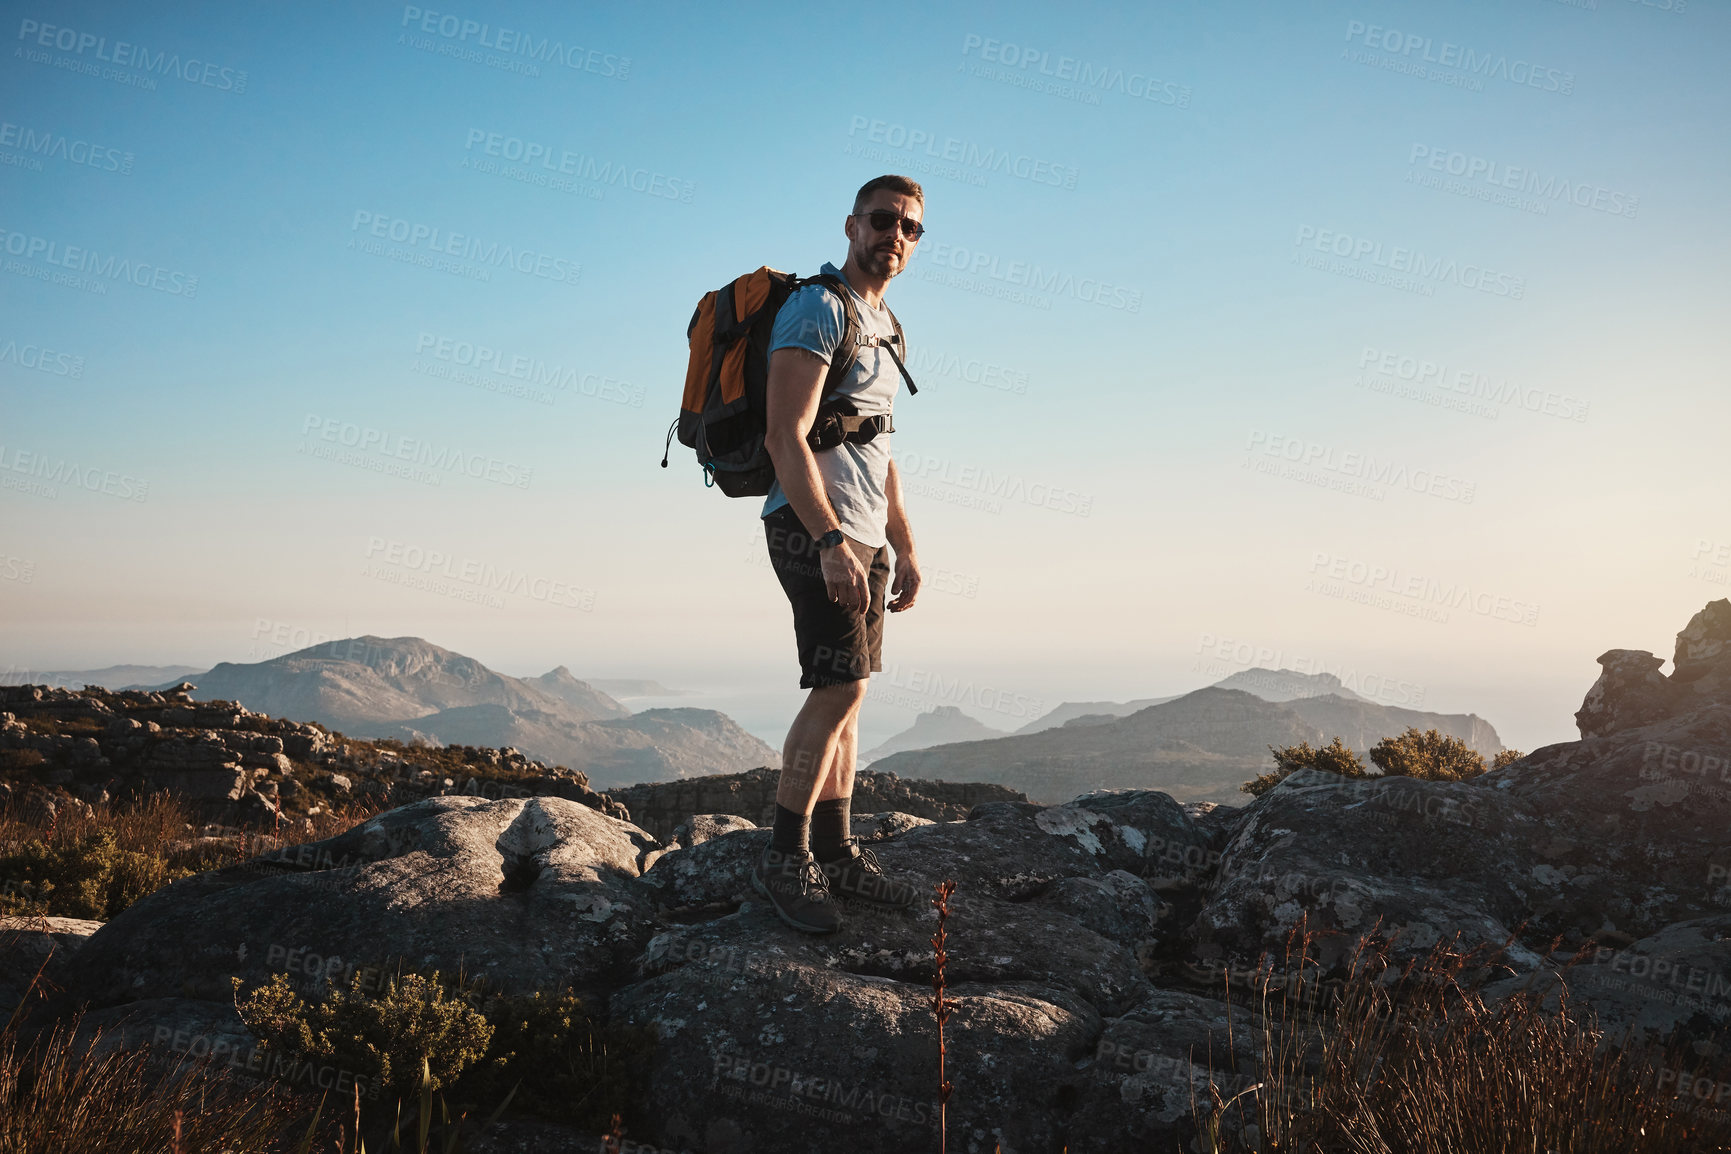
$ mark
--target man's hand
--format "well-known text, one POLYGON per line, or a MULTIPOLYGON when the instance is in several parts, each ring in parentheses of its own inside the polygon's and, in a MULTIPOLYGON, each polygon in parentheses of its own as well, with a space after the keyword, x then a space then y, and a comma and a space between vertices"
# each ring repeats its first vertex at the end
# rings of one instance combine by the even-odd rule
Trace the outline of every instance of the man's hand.
POLYGON ((900 612, 912 607, 916 600, 921 583, 921 577, 917 560, 913 554, 897 552, 891 591, 895 598, 886 607, 891 612, 900 612))
POLYGON ((845 539, 840 546, 824 549, 820 552, 820 566, 830 598, 844 608, 863 613, 867 611, 869 604, 868 575, 866 569, 855 555, 850 542, 845 539))

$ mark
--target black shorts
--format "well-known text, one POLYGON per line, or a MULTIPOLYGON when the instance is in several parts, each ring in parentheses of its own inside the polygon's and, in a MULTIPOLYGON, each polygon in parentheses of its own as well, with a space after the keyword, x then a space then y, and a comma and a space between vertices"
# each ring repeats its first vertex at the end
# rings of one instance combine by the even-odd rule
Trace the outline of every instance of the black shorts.
POLYGON ((868 570, 869 605, 865 614, 844 608, 830 598, 821 570, 820 552, 789 504, 763 518, 770 562, 791 604, 803 688, 814 688, 862 680, 883 668, 881 658, 886 591, 890 576, 887 545, 872 551, 849 538, 847 544, 868 570))

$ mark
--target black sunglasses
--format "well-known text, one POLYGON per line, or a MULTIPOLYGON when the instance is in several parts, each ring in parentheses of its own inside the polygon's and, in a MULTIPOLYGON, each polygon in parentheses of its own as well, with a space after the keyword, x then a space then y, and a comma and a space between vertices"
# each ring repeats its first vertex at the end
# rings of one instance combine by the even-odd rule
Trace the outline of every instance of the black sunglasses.
POLYGON ((902 235, 908 239, 917 241, 922 237, 925 229, 919 221, 885 210, 878 210, 865 213, 855 213, 856 217, 866 217, 874 229, 881 232, 893 228, 899 222, 902 235))

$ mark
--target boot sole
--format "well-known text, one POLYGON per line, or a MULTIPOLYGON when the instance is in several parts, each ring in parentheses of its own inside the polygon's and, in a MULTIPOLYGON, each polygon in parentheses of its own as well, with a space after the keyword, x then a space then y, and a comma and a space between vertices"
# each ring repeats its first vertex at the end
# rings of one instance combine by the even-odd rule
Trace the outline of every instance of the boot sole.
POLYGON ((769 906, 784 923, 801 932, 809 934, 820 935, 833 933, 840 929, 839 925, 831 927, 815 926, 797 921, 782 909, 768 890, 754 869, 752 873, 752 882, 755 891, 764 897, 769 906))

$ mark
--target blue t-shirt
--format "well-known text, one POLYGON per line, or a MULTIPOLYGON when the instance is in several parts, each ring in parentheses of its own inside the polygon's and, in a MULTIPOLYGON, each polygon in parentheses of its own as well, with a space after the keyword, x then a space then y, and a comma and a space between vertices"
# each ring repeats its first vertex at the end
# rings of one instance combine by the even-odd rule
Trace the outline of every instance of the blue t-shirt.
MULTIPOLYGON (((817 467, 845 535, 875 549, 887 543, 887 487, 892 434, 883 433, 864 444, 847 443, 814 452, 817 467)), ((777 349, 793 347, 807 349, 829 364, 841 342, 846 318, 841 302, 830 289, 815 285, 802 288, 789 296, 777 316, 769 347, 771 355, 777 349)), ((861 346, 854 364, 836 388, 821 399, 847 395, 862 415, 890 414, 901 379, 893 358, 881 347, 861 346)), ((863 334, 890 338, 896 330, 888 309, 871 307, 856 293, 852 294, 863 334)), ((761 515, 766 516, 789 503, 777 481, 768 493, 761 515)), ((840 270, 826 261, 821 272, 841 277, 840 270)))

